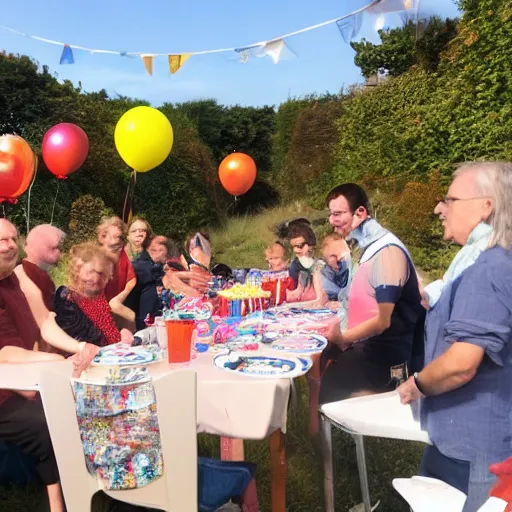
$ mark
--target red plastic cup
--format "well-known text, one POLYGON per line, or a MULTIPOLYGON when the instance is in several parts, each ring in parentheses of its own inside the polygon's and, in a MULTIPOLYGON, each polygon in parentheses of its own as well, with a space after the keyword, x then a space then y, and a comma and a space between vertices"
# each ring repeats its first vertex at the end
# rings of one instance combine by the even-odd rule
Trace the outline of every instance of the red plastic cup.
POLYGON ((190 319, 185 319, 181 320, 165 320, 166 324, 168 344, 168 359, 169 363, 176 363, 189 362, 191 359, 191 348, 192 334, 195 327, 195 321, 190 319))

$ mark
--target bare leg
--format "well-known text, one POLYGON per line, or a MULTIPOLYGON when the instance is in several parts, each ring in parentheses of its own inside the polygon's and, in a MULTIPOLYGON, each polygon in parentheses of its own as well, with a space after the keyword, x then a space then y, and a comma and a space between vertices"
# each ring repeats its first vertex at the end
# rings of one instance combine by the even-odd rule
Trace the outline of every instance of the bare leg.
POLYGON ((61 487, 59 483, 58 483, 47 486, 48 497, 49 497, 50 512, 65 512, 65 506, 61 490, 61 487))

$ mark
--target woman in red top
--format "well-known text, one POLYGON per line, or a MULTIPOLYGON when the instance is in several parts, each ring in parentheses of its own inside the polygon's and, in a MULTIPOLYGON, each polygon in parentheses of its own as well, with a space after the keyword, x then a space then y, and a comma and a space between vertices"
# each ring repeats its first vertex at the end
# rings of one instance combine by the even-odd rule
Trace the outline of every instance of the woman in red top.
POLYGON ((112 276, 105 288, 105 295, 113 314, 119 317, 120 323, 132 331, 135 327, 135 313, 123 304, 136 284, 136 275, 128 256, 124 250, 125 239, 127 230, 126 224, 118 217, 111 217, 104 220, 101 225, 97 227, 98 241, 105 254, 111 259, 114 265, 112 276))
POLYGON ((109 304, 105 295, 105 287, 111 276, 113 267, 111 260, 100 247, 93 243, 84 243, 73 247, 70 252, 70 259, 68 275, 69 286, 61 286, 56 293, 54 308, 57 324, 69 335, 78 340, 85 340, 99 346, 103 346, 119 342, 122 339, 128 342, 133 340, 132 334, 125 330, 120 332, 115 323, 111 313, 109 304))

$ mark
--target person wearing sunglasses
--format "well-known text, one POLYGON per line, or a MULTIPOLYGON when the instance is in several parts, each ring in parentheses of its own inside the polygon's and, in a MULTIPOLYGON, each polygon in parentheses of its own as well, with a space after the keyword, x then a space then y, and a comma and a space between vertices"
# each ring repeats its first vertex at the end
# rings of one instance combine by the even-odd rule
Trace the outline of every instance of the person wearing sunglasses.
POLYGON ((419 475, 441 479, 468 495, 462 512, 476 512, 485 502, 496 479, 488 467, 508 458, 511 454, 512 406, 512 162, 475 162, 464 164, 456 170, 446 198, 437 205, 435 211, 442 223, 445 238, 463 246, 450 267, 439 294, 427 313, 425 328, 425 368, 417 372, 397 389, 403 404, 421 400, 421 425, 428 433, 433 444, 425 448, 419 475))
POLYGON ((305 302, 314 301, 320 305, 327 303, 327 296, 324 291, 322 286, 320 273, 322 266, 322 262, 314 258, 314 250, 316 246, 316 236, 310 225, 303 222, 293 222, 289 224, 287 235, 289 243, 296 257, 291 263, 289 272, 290 276, 293 281, 293 289, 287 291, 286 302, 305 302))

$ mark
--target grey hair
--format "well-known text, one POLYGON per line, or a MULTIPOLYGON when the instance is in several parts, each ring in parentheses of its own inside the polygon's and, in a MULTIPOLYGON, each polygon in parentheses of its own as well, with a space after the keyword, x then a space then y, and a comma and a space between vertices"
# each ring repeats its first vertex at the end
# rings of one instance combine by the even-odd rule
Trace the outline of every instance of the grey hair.
POLYGON ((491 247, 498 245, 506 249, 512 249, 512 163, 500 161, 494 162, 471 162, 462 164, 454 173, 454 177, 469 173, 474 175, 477 188, 477 193, 483 197, 489 197, 492 201, 493 210, 486 222, 492 227, 493 231, 489 245, 491 247))

